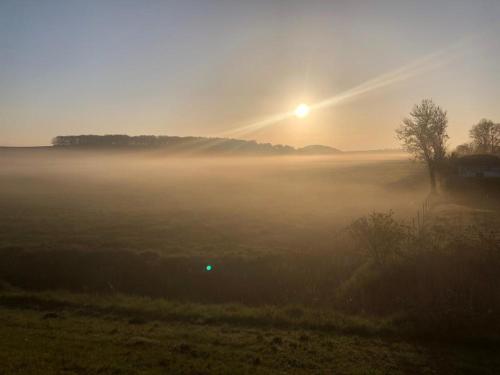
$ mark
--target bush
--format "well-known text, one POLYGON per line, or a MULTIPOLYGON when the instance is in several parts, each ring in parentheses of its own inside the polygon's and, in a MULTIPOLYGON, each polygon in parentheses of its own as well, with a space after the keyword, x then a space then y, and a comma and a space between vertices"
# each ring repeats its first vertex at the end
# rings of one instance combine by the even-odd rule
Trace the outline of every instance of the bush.
POLYGON ((500 240, 498 230, 484 226, 461 226, 448 223, 435 223, 427 225, 418 233, 402 230, 404 225, 395 221, 390 214, 373 214, 366 218, 359 219, 351 225, 351 233, 358 250, 365 253, 365 261, 337 291, 336 306, 352 312, 363 312, 387 315, 402 313, 411 315, 422 327, 426 326, 449 335, 455 330, 460 329, 462 335, 485 334, 492 332, 500 335, 500 329, 491 329, 500 326, 500 293, 498 289, 500 282, 500 240), (388 262, 389 258, 396 261, 388 262))
POLYGON ((356 247, 364 253, 378 265, 384 265, 389 261, 401 256, 404 250, 403 245, 405 240, 407 239, 408 227, 394 219, 394 215, 391 210, 387 213, 381 213, 375 212, 367 217, 359 218, 350 225, 349 230, 356 247))

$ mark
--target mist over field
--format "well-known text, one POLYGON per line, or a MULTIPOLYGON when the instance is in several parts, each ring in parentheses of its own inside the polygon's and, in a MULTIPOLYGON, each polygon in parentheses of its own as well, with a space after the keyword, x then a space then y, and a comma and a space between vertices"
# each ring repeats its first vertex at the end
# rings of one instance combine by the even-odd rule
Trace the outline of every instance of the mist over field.
POLYGON ((150 152, 102 151, 92 152, 40 148, 36 149, 4 149, 0 151, 0 207, 2 214, 1 247, 17 246, 27 249, 62 249, 95 250, 99 249, 153 251, 165 255, 259 254, 282 252, 305 252, 333 248, 337 234, 355 218, 376 211, 394 210, 398 217, 405 218, 415 214, 427 193, 425 170, 402 153, 353 153, 328 156, 252 157, 167 157, 150 152))
POLYGON ((498 247, 499 209, 495 181, 453 186, 454 177, 442 181, 447 190, 439 195, 429 195, 428 169, 402 152, 364 152, 309 156, 292 155, 264 156, 166 155, 162 148, 40 148, 0 148, 0 318, 7 322, 2 329, 0 359, 13 374, 23 373, 22 366, 28 358, 39 358, 44 373, 56 373, 63 368, 87 369, 82 373, 146 373, 165 370, 180 373, 230 373, 236 368, 266 373, 279 372, 283 361, 305 375, 331 361, 341 373, 371 373, 374 367, 406 374, 425 367, 436 373, 474 368, 486 374, 499 365, 497 345, 500 300, 498 293, 500 254, 498 247), (439 364, 434 363, 434 345, 441 351, 439 364), (349 350, 359 359, 354 363, 344 350, 349 350), (472 340, 485 347, 462 346, 472 340), (124 361, 124 351, 136 357, 124 361), (415 338, 426 340, 416 345, 415 338), (25 350, 27 341, 33 350, 25 350))

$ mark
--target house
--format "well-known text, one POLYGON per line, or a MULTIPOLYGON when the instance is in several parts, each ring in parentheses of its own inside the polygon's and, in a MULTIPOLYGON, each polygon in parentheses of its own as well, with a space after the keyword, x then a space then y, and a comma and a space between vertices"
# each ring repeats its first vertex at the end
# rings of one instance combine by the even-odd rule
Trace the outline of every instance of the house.
POLYGON ((487 154, 475 154, 461 157, 456 162, 458 169, 458 173, 460 177, 467 178, 500 178, 500 158, 496 156, 487 154))

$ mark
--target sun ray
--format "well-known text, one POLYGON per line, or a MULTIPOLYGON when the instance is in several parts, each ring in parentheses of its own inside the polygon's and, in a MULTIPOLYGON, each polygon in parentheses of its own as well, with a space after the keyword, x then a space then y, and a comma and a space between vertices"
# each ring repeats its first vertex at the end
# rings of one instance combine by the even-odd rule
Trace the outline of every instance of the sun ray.
POLYGON ((300 117, 305 117, 310 111, 333 106, 338 104, 344 101, 351 100, 357 97, 395 84, 412 78, 426 72, 441 68, 455 59, 464 51, 466 46, 470 45, 475 37, 468 37, 445 48, 429 54, 393 71, 382 74, 341 93, 312 104, 308 106, 304 104, 299 105, 295 110, 272 115, 268 117, 248 125, 228 130, 220 134, 223 135, 243 135, 257 131, 265 127, 276 124, 287 119, 295 116, 300 117), (297 112, 305 115, 301 116, 297 112))

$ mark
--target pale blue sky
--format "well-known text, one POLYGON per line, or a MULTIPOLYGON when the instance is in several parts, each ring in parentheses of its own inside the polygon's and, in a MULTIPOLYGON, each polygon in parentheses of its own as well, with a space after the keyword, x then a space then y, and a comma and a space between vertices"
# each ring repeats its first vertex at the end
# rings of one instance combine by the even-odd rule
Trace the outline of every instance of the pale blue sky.
POLYGON ((342 93, 370 79, 399 68, 437 51, 446 50, 430 66, 403 80, 371 91, 335 106, 319 109, 304 120, 290 119, 243 136, 261 141, 297 145, 320 143, 346 149, 397 147, 393 131, 414 103, 430 96, 449 111, 451 143, 456 144, 466 140, 468 128, 484 116, 500 122, 500 1, 402 1, 325 1, 236 1, 201 0, 197 1, 55 0, 0 0, 0 145, 45 145, 57 134, 105 134, 110 133, 186 135, 217 135, 291 109, 302 101, 313 103, 342 93), (449 54, 445 48, 459 44, 449 54))

